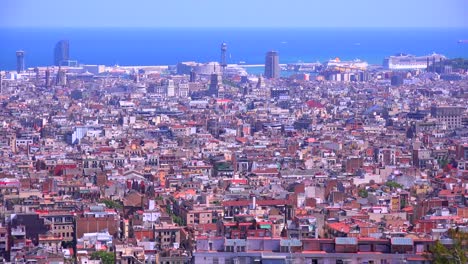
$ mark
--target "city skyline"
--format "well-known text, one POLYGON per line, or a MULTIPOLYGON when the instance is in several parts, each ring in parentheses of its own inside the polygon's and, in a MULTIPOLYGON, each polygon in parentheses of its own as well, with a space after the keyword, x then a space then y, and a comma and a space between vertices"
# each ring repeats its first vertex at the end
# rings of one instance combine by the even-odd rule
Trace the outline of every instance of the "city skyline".
POLYGON ((103 1, 95 2, 89 0, 70 2, 65 6, 56 0, 36 1, 26 0, 12 1, 8 0, 3 3, 4 7, 0 12, 0 27, 4 28, 37 27, 50 27, 54 28, 75 27, 145 27, 168 28, 187 27, 191 28, 204 27, 238 27, 242 28, 281 27, 289 28, 302 27, 344 27, 348 28, 361 27, 415 27, 434 28, 454 27, 463 28, 468 27, 468 22, 464 0, 452 0, 448 1, 434 0, 426 1, 418 0, 409 2, 401 0, 394 1, 390 4, 383 5, 377 1, 365 0, 351 1, 336 1, 332 3, 316 2, 301 0, 287 2, 261 0, 248 2, 244 0, 219 3, 211 0, 201 2, 189 1, 161 2, 143 0, 131 5, 123 1, 103 1), (64 8, 74 12, 62 12, 64 8))
POLYGON ((413 264, 468 263, 468 154, 468 29, 466 0, 354 0, 316 1, 306 0, 204 1, 106 0, 2 0, 0 14, 0 263, 111 264, 137 263, 206 264, 254 263, 361 264, 413 264))

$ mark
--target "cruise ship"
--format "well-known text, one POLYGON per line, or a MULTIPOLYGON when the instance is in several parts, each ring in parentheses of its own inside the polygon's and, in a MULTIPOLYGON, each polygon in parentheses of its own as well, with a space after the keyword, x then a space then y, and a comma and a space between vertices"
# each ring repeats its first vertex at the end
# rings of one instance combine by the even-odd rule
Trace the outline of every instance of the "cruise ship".
POLYGON ((247 76, 248 74, 246 70, 242 67, 238 65, 232 64, 228 65, 227 66, 224 70, 224 75, 229 77, 238 76, 247 76))
POLYGON ((422 70, 427 69, 428 65, 430 65, 436 61, 444 60, 447 58, 440 54, 433 53, 429 55, 423 56, 416 56, 408 54, 401 53, 385 58, 383 64, 384 68, 391 70, 422 70))
POLYGON ((343 61, 339 59, 341 58, 334 58, 336 59, 331 59, 328 61, 324 63, 326 69, 329 70, 338 70, 342 71, 353 70, 366 70, 368 66, 368 64, 366 61, 362 61, 358 59, 357 59, 350 61, 343 61))

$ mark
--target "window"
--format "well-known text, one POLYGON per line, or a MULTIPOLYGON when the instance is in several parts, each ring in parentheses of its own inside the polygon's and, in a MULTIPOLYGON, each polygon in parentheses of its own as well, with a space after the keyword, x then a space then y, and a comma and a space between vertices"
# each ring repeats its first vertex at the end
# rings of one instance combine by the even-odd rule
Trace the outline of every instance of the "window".
POLYGON ((237 248, 237 252, 245 252, 245 246, 238 246, 237 248))

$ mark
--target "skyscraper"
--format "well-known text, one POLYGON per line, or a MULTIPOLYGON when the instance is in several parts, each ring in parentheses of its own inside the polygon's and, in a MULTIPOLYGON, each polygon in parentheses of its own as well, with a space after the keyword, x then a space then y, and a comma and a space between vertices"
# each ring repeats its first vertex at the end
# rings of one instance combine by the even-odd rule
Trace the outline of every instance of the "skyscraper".
POLYGON ((196 72, 192 69, 190 72, 190 82, 195 82, 197 80, 197 76, 196 72))
POLYGON ((226 58, 227 45, 226 43, 222 43, 221 46, 221 59, 220 64, 222 68, 223 72, 224 71, 227 65, 226 58))
POLYGON ((21 50, 17 51, 16 50, 17 66, 17 72, 19 73, 23 72, 25 68, 24 57, 25 52, 21 50))
POLYGON ((213 96, 213 95, 217 97, 220 89, 222 86, 222 77, 220 74, 214 73, 212 75, 211 73, 210 83, 208 93, 209 96, 213 96))
POLYGON ((59 66, 70 59, 69 56, 69 41, 67 40, 62 40, 58 42, 57 42, 54 49, 54 65, 59 66))
POLYGON ((274 51, 270 51, 266 53, 265 62, 265 77, 269 79, 274 78, 279 78, 280 74, 279 57, 278 52, 274 51))

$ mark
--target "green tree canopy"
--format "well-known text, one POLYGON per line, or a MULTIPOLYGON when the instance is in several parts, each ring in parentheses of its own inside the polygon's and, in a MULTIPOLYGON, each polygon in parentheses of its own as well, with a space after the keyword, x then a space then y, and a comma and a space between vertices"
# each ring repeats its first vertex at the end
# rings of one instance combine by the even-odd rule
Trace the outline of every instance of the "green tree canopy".
POLYGON ((102 260, 100 261, 104 264, 114 264, 115 262, 115 258, 113 253, 112 252, 100 251, 96 251, 91 254, 91 259, 94 260, 102 260))
POLYGON ((367 198, 368 196, 368 191, 365 189, 361 189, 358 191, 358 195, 363 198, 367 198))
POLYGON ((107 199, 102 199, 100 202, 105 204, 106 206, 107 207, 111 209, 116 209, 118 210, 123 208, 123 205, 119 202, 107 199))
POLYGON ((468 263, 467 251, 468 238, 468 234, 466 233, 451 229, 449 231, 449 235, 453 240, 453 245, 448 247, 443 244, 439 241, 436 242, 434 246, 432 246, 430 250, 432 263, 437 264, 461 264, 468 263))
POLYGON ((403 188, 404 186, 394 181, 387 181, 385 185, 392 188, 403 188))

